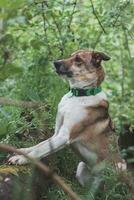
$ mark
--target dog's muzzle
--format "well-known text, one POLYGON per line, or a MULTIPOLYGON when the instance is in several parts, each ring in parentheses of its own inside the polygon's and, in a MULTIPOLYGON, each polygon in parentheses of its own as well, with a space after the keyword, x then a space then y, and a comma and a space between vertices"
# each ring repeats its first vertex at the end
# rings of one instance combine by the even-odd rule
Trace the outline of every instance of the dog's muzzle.
POLYGON ((73 73, 69 70, 68 69, 64 64, 62 61, 55 61, 54 64, 57 74, 62 75, 66 75, 68 77, 72 77, 73 73))

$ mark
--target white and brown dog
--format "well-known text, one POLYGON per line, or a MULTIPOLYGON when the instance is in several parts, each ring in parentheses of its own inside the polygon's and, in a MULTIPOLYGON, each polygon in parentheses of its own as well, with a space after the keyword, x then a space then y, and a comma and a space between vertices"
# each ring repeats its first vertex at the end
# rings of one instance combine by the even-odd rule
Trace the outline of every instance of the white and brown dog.
MULTIPOLYGON (((67 146, 71 146, 74 151, 79 155, 82 161, 78 165, 77 169, 76 176, 81 185, 85 185, 93 175, 97 174, 98 175, 104 166, 104 161, 110 159, 109 146, 109 139, 110 133, 113 129, 110 117, 108 113, 108 103, 106 95, 101 89, 100 86, 104 78, 104 71, 101 65, 101 61, 106 61, 110 59, 110 57, 100 52, 90 51, 86 50, 82 50, 74 53, 68 58, 54 62, 55 67, 58 74, 68 79, 70 86, 70 92, 64 95, 59 103, 56 121, 55 132, 53 136, 47 140, 40 143, 34 146, 29 148, 24 148, 20 150, 24 151, 29 156, 39 159, 47 156, 62 149, 67 146)), ((10 158, 9 162, 13 164, 19 164, 19 165, 28 163, 28 160, 24 156, 20 155, 15 155, 10 158)), ((119 165, 123 165, 120 162, 119 165)))

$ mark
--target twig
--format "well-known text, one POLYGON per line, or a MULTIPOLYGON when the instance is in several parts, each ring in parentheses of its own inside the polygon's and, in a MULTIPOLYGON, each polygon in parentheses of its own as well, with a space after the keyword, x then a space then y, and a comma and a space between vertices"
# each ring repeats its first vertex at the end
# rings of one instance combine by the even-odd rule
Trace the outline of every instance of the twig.
POLYGON ((53 20, 58 32, 60 40, 59 39, 60 43, 60 48, 61 56, 63 56, 64 52, 65 44, 64 44, 61 30, 59 27, 59 25, 56 20, 54 14, 53 16, 53 11, 51 14, 53 20))
POLYGON ((112 25, 114 28, 119 18, 120 17, 123 10, 126 9, 127 6, 129 5, 130 1, 126 2, 126 3, 122 9, 120 7, 120 9, 115 19, 113 24, 112 25))
MULTIPOLYGON (((121 84, 122 98, 122 103, 124 99, 124 96, 125 94, 124 95, 125 89, 124 90, 125 85, 125 68, 124 63, 123 59, 124 61, 123 56, 121 60, 122 66, 121 70, 122 72, 122 77, 121 84)), ((123 46, 124 44, 124 50, 125 48, 128 52, 129 57, 131 58, 131 53, 129 47, 128 39, 125 27, 122 22, 122 28, 124 35, 124 41, 123 46)))
POLYGON ((77 0, 76 0, 73 2, 73 6, 72 13, 71 12, 70 17, 68 21, 67 29, 67 33, 68 32, 72 33, 73 38, 72 39, 73 43, 75 40, 75 35, 73 30, 71 30, 71 25, 73 20, 73 16, 75 13, 75 9, 77 4, 77 0))
POLYGON ((41 170, 56 183, 59 187, 63 189, 63 191, 71 198, 69 199, 76 200, 80 200, 80 199, 77 195, 77 194, 72 191, 66 183, 62 180, 60 176, 57 175, 57 174, 50 170, 50 168, 48 167, 40 161, 37 160, 28 156, 28 155, 21 151, 17 149, 12 146, 3 144, 0 144, 0 148, 2 151, 11 152, 13 153, 14 152, 20 155, 22 155, 28 159, 34 164, 41 170))
POLYGON ((134 40, 134 34, 129 31, 127 27, 124 28, 126 29, 129 36, 130 36, 131 40, 134 40))
POLYGON ((106 33, 105 28, 103 26, 95 10, 94 5, 92 0, 90 0, 92 8, 93 13, 97 20, 101 28, 106 35, 106 33))
POLYGON ((122 100, 124 100, 124 83, 125 79, 124 81, 125 77, 125 68, 123 64, 122 65, 122 70, 121 68, 122 74, 122 78, 121 82, 122 80, 121 84, 122 96, 122 100))
POLYGON ((75 14, 75 9, 77 4, 77 0, 75 0, 73 3, 73 7, 71 15, 70 14, 70 19, 68 25, 68 30, 69 32, 70 28, 73 18, 74 12, 75 14))
MULTIPOLYGON (((44 27, 44 31, 46 42, 46 43, 48 47, 49 53, 48 52, 48 56, 50 52, 51 55, 52 53, 51 48, 49 44, 47 32, 46 22, 46 20, 48 24, 48 21, 44 12, 45 7, 44 4, 45 2, 41 2, 42 14, 43 21, 44 27)), ((46 5, 47 4, 45 4, 45 5, 46 5)))
POLYGON ((131 52, 129 47, 128 36, 126 30, 127 30, 125 26, 124 26, 122 22, 122 28, 124 35, 124 47, 127 49, 129 57, 131 58, 131 52))
POLYGON ((38 108, 44 106, 46 106, 42 103, 38 102, 34 102, 26 101, 16 100, 8 99, 4 97, 0 97, 0 105, 14 106, 18 107, 29 108, 38 108))
POLYGON ((101 30, 97 37, 97 38, 93 46, 93 50, 95 50, 96 47, 100 40, 101 36, 103 32, 102 30, 101 30))
MULTIPOLYGON (((55 30, 55 34, 58 40, 59 40, 60 37, 60 47, 59 48, 62 56, 64 53, 64 43, 63 42, 61 30, 60 31, 59 25, 56 20, 54 15, 52 11, 51 13, 51 16, 52 18, 58 33, 58 35, 57 35, 55 30), (59 34, 59 39, 58 37, 59 34)), ((47 36, 47 30, 45 21, 47 20, 47 22, 48 22, 47 18, 44 13, 44 11, 45 5, 48 9, 48 5, 45 0, 43 3, 42 1, 42 15, 44 23, 44 30, 46 38, 47 36)))

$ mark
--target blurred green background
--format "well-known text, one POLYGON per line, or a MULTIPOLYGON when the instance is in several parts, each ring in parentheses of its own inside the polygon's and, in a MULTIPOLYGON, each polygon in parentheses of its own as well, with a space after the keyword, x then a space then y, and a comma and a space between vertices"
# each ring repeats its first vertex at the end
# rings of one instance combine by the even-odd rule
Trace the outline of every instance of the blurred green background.
MULTIPOLYGON (((2 142, 13 144, 18 147, 32 145, 52 135, 53 134, 57 105, 60 99, 68 90, 68 84, 59 78, 53 70, 53 61, 62 58, 69 56, 72 52, 81 49, 93 49, 105 52, 111 56, 111 60, 104 65, 106 76, 105 80, 102 86, 104 91, 107 93, 110 104, 110 112, 117 129, 117 134, 123 132, 124 124, 128 124, 131 129, 134 119, 134 104, 133 100, 134 90, 134 30, 134 0, 99 0, 92 0, 26 0, 0 0, 0 96, 8 99, 43 102, 46 108, 42 107, 38 109, 28 109, 4 105, 0 105, 0 138, 2 142)), ((118 178, 118 174, 108 167, 104 178, 108 186, 105 191, 97 196, 97 199, 107 200, 118 199, 124 200, 131 199, 128 188, 118 178)), ((74 174, 77 160, 73 154, 69 151, 65 150, 54 158, 60 174, 66 178, 70 177, 70 185, 75 188, 78 193, 82 192, 80 188, 72 177, 74 174)), ((65 195, 55 186, 51 186, 48 192, 48 199, 67 199, 65 195)), ((89 193, 83 192, 83 199, 89 199, 89 193)), ((2 159, 4 154, 0 153, 2 159)))

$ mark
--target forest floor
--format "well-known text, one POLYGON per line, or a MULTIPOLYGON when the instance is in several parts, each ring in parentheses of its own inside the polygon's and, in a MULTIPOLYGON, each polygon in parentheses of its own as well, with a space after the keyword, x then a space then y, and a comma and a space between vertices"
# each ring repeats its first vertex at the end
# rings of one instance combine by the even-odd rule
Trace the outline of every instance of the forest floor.
MULTIPOLYGON (((134 200, 134 183, 132 171, 130 172, 126 171, 124 172, 116 170, 113 166, 107 166, 103 174, 103 185, 96 193, 96 197, 94 198, 87 188, 83 188, 79 185, 75 179, 75 173, 78 160, 71 150, 66 149, 48 157, 47 159, 41 160, 61 176, 64 177, 65 182, 67 182, 74 191, 79 195, 82 200, 126 200, 134 200), (73 165, 71 164, 73 160, 73 165)), ((3 160, 1 160, 0 173, 0 199, 5 200, 42 200, 46 199, 51 200, 67 200, 68 198, 60 188, 59 188, 41 172, 31 165, 21 166, 17 166, 9 165, 5 164, 5 159, 7 155, 3 153, 3 160)), ((26 142, 27 138, 31 138, 30 133, 26 136, 23 132, 22 136, 20 143, 15 135, 9 139, 9 144, 17 144, 17 147, 22 146, 26 146, 26 142)), ((37 138, 36 134, 33 134, 32 137, 31 142, 27 142, 29 146, 33 145, 33 140, 37 143, 47 138, 42 137, 42 133, 37 133, 41 136, 37 138)))

